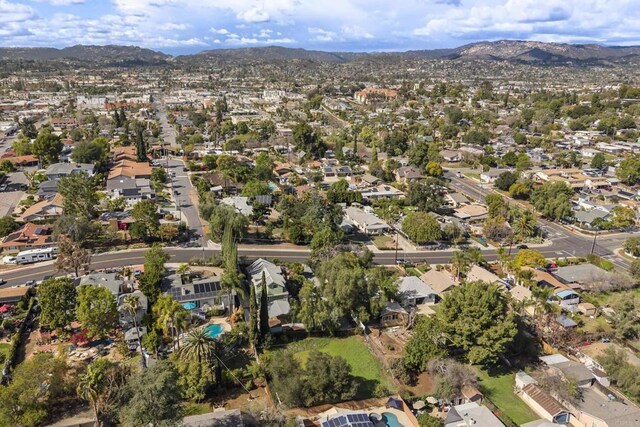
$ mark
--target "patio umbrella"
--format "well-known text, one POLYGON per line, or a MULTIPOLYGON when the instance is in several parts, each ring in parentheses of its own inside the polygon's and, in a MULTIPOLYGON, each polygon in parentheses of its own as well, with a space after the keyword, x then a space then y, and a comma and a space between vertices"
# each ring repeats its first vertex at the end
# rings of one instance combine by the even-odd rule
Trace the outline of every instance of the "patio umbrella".
POLYGON ((386 403, 386 407, 390 408, 394 408, 400 410, 402 410, 403 406, 403 401, 400 399, 392 397, 390 397, 386 403))
POLYGON ((438 401, 435 397, 429 396, 430 397, 426 397, 428 398, 426 399, 429 404, 434 404, 434 405, 438 403, 438 401))
POLYGON ((425 401, 419 400, 413 404, 413 409, 418 410, 419 410, 423 409, 426 405, 425 401))

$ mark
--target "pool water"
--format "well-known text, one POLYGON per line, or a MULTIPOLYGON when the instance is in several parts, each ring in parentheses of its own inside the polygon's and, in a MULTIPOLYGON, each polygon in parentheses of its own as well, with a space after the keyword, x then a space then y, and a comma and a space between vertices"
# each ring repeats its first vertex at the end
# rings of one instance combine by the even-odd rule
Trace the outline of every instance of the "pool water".
POLYGON ((395 414, 387 412, 383 412, 385 413, 382 413, 382 419, 385 423, 387 427, 403 427, 398 420, 397 416, 395 414))
POLYGON ((216 338, 224 332, 224 329, 222 325, 213 323, 207 326, 205 329, 207 335, 212 338, 216 338))

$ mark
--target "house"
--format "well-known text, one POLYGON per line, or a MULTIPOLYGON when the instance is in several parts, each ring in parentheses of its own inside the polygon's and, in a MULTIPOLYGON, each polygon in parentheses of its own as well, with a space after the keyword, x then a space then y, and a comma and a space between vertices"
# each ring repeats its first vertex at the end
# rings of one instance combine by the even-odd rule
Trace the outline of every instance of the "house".
POLYGON ((77 281, 76 285, 80 286, 85 285, 101 286, 107 288, 113 295, 117 299, 119 295, 125 291, 125 283, 121 276, 117 273, 109 273, 95 272, 83 276, 77 281))
POLYGON ((467 204, 469 203, 469 199, 461 193, 454 192, 452 193, 447 193, 444 197, 447 204, 448 205, 454 208, 460 207, 462 205, 467 204))
POLYGON ((350 221, 362 232, 368 235, 379 235, 389 231, 391 228, 388 224, 376 216, 376 215, 365 212, 361 209, 354 206, 351 206, 344 210, 346 218, 350 221))
POLYGON ((386 305, 381 311, 380 318, 380 322, 382 326, 386 327, 403 326, 407 324, 409 320, 409 314, 399 303, 391 302, 386 305))
POLYGON ((150 179, 153 168, 146 162, 137 162, 125 159, 116 162, 109 172, 108 177, 109 180, 116 178, 123 177, 121 176, 132 178, 143 178, 150 179))
POLYGON ((62 178, 73 174, 82 173, 86 174, 88 176, 94 176, 95 164, 75 163, 56 163, 51 165, 47 168, 45 173, 49 180, 58 180, 62 178))
POLYGON ((384 101, 397 98, 398 94, 396 90, 384 88, 369 87, 362 90, 354 93, 354 99, 358 102, 365 104, 367 104, 371 102, 380 100, 384 101))
POLYGON ((400 301, 403 306, 413 306, 430 303, 436 303, 438 298, 437 294, 434 290, 418 277, 412 276, 406 276, 400 278, 397 283, 400 301))
POLYGON ((459 283, 454 276, 450 275, 452 274, 446 270, 439 270, 433 269, 423 274, 420 278, 423 282, 439 296, 442 297, 446 292, 450 291, 453 287, 458 285, 459 283))
POLYGON ((0 305, 9 304, 13 305, 18 303, 24 299, 31 294, 31 288, 27 285, 23 286, 4 288, 0 289, 0 305))
POLYGON ((565 425, 569 423, 571 416, 570 412, 565 408, 554 398, 536 384, 532 383, 533 384, 528 384, 521 389, 518 394, 523 401, 538 415, 549 421, 556 423, 565 425))
POLYGON ((467 204, 459 207, 455 209, 454 216, 460 219, 470 221, 476 221, 481 220, 486 218, 488 214, 488 210, 485 206, 478 204, 467 204))
POLYGON ((242 196, 234 196, 232 197, 223 198, 220 202, 223 204, 234 207, 236 211, 246 216, 250 216, 253 215, 253 207, 249 203, 249 198, 242 196))
POLYGON ((145 178, 135 178, 123 176, 118 177, 107 180, 106 186, 107 194, 111 200, 121 197, 130 203, 134 203, 148 199, 155 199, 156 195, 155 191, 151 187, 150 180, 145 178))
POLYGON ((597 313, 597 309, 596 308, 593 304, 586 302, 582 302, 577 305, 578 311, 584 315, 584 316, 591 317, 595 317, 597 313))
POLYGON ((576 211, 574 214, 575 221, 578 225, 589 228, 593 227, 594 221, 599 220, 606 220, 610 216, 610 212, 601 209, 597 209, 587 210, 589 211, 584 210, 576 211))
POLYGON ((14 254, 24 250, 37 249, 51 247, 56 245, 52 235, 53 226, 44 224, 38 225, 30 222, 23 225, 18 229, 5 237, 0 245, 0 248, 7 254, 14 254))
POLYGON ((248 275, 251 279, 251 285, 254 286, 257 300, 260 301, 260 296, 262 293, 262 279, 264 275, 267 292, 267 299, 269 304, 268 311, 270 318, 280 318, 288 315, 290 311, 289 296, 282 268, 273 263, 261 258, 260 258, 247 267, 247 271, 248 275))
POLYGON ((505 282, 498 276, 492 272, 482 267, 477 265, 473 265, 469 271, 466 276, 467 281, 471 282, 474 281, 480 281, 492 284, 496 284, 501 286, 505 286, 505 282))
POLYGON ((23 213, 18 216, 18 220, 25 222, 49 220, 61 216, 63 212, 63 197, 58 193, 50 200, 43 200, 38 202, 26 209, 23 213))
POLYGON ((600 281, 607 280, 612 274, 592 264, 580 264, 560 267, 552 274, 563 283, 568 285, 573 284, 588 285, 593 283, 596 281, 600 281))
POLYGON ((555 322, 563 328, 566 329, 573 329, 577 327, 579 325, 573 320, 563 315, 560 315, 555 318, 555 322))
POLYGON ((572 418, 575 422, 571 425, 583 426, 614 427, 640 426, 640 409, 632 402, 627 400, 613 391, 604 387, 589 387, 581 391, 581 398, 574 402, 563 402, 572 414, 572 418))
POLYGON ((594 383, 595 378, 592 372, 584 365, 580 363, 572 361, 560 354, 554 354, 540 357, 539 359, 548 366, 551 372, 561 376, 573 382, 577 387, 584 388, 590 387, 594 383))
POLYGON ((147 333, 147 328, 143 326, 138 326, 137 328, 133 327, 125 331, 124 336, 124 340, 127 345, 129 350, 136 350, 138 347, 138 341, 142 339, 147 333))
POLYGON ((47 180, 40 183, 38 189, 37 195, 39 200, 47 199, 48 200, 52 199, 56 195, 59 181, 51 181, 47 180))
POLYGON ((490 169, 490 170, 482 172, 480 175, 480 181, 485 184, 492 184, 503 174, 507 172, 511 172, 509 170, 501 169, 490 169))
POLYGON ((135 322, 140 325, 148 309, 148 298, 139 290, 133 291, 135 292, 122 294, 118 298, 118 311, 121 325, 132 326, 135 318, 135 322), (138 306, 136 310, 134 317, 126 304, 128 297, 135 297, 138 301, 138 306))
POLYGON ((421 170, 417 168, 409 166, 404 166, 399 168, 394 171, 394 176, 397 182, 401 183, 406 184, 410 182, 421 180, 424 176, 421 170))
POLYGON ((363 200, 368 200, 389 199, 393 200, 402 199, 405 197, 405 193, 402 191, 390 185, 386 184, 378 184, 380 185, 359 190, 362 196, 363 200))
POLYGON ((166 277, 163 285, 164 293, 171 296, 188 310, 205 311, 212 307, 219 307, 223 308, 230 307, 235 299, 235 291, 228 292, 222 288, 220 276, 216 275, 208 277, 203 277, 198 274, 191 273, 183 275, 177 274, 172 274, 166 277))
POLYGON ((471 402, 462 405, 458 405, 451 408, 448 414, 443 427, 505 427, 503 423, 485 406, 481 406, 475 402, 471 402))
POLYGON ((368 174, 361 174, 363 175, 358 175, 354 177, 354 181, 357 185, 365 188, 373 186, 377 186, 378 184, 382 183, 382 180, 372 175, 368 174))
POLYGON ((457 150, 443 150, 439 153, 445 162, 452 163, 457 163, 461 161, 463 157, 461 152, 457 150))

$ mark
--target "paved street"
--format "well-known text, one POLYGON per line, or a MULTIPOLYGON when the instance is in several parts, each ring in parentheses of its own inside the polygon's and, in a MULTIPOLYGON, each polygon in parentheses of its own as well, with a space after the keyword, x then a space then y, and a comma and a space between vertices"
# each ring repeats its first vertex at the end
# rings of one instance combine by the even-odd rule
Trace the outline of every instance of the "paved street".
MULTIPOLYGON (((551 252, 553 257, 572 256, 583 256, 590 253, 593 242, 593 237, 570 231, 565 227, 538 217, 538 224, 552 242, 551 246, 541 252, 546 253, 551 252)), ((616 266, 626 269, 630 266, 629 261, 616 255, 613 250, 621 247, 624 241, 632 233, 617 233, 616 235, 610 236, 603 235, 598 237, 594 253, 613 262, 616 266)), ((485 188, 465 177, 457 177, 454 171, 449 171, 445 176, 451 180, 451 188, 470 197, 476 201, 483 202, 486 195, 495 192, 492 188, 485 188)), ((514 200, 509 199, 511 203, 520 203, 514 200)))

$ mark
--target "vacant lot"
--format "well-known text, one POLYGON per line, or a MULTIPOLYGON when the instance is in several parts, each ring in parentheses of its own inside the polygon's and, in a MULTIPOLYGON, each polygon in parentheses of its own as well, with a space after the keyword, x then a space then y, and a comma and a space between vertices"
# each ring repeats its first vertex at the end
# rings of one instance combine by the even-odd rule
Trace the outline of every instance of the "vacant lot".
POLYGON ((514 392, 515 376, 513 372, 505 371, 488 371, 483 369, 478 371, 481 392, 498 407, 501 413, 505 415, 518 425, 524 424, 535 420, 539 418, 529 408, 514 392))
POLYGON ((357 378, 359 382, 358 394, 355 399, 362 399, 372 397, 377 385, 381 384, 391 390, 393 386, 382 369, 380 363, 369 350, 365 344, 362 337, 356 336, 345 338, 310 338, 287 345, 287 348, 294 352, 294 356, 300 363, 304 364, 308 358, 311 350, 317 350, 335 356, 343 357, 351 367, 353 376, 357 378))

